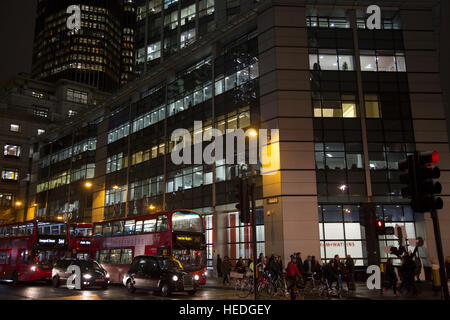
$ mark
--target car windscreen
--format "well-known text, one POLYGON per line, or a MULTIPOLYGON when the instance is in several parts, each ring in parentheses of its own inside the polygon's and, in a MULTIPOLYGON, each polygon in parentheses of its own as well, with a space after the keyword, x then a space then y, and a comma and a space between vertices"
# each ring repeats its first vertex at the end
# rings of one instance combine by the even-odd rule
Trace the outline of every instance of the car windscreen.
POLYGON ((180 265, 176 260, 168 258, 164 258, 164 259, 159 260, 159 264, 161 269, 175 271, 180 271, 182 270, 182 266, 181 268, 180 265))
POLYGON ((98 271, 102 272, 103 270, 99 264, 97 262, 93 261, 78 261, 75 263, 74 264, 79 266, 82 272, 85 271, 98 271))

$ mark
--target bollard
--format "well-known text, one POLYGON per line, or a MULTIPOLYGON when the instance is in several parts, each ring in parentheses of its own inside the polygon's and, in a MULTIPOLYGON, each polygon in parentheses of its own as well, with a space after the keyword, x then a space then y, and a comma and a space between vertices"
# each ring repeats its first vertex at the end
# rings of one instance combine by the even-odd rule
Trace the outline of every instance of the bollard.
POLYGON ((433 264, 432 267, 433 286, 433 290, 437 291, 441 290, 441 286, 439 269, 439 265, 437 265, 433 264))

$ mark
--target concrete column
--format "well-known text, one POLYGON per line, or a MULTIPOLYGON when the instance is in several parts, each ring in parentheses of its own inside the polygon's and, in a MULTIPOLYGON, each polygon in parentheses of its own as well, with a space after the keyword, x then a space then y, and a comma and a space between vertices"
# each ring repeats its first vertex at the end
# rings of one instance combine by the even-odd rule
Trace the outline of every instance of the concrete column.
POLYGON ((281 255, 284 262, 288 261, 291 254, 299 251, 306 255, 314 255, 319 258, 320 252, 314 148, 313 127, 313 118, 310 94, 310 80, 305 7, 293 3, 283 6, 272 5, 258 17, 260 92, 261 128, 279 129, 279 167, 274 175, 263 175, 263 189, 265 220, 266 253, 281 255))

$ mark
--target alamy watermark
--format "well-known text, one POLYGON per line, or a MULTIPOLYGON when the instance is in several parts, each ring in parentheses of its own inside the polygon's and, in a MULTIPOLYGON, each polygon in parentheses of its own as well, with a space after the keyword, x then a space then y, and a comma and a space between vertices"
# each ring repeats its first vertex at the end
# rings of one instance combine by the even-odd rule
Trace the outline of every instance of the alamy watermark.
POLYGON ((249 129, 245 131, 242 129, 227 129, 225 133, 218 129, 214 128, 203 131, 202 121, 194 121, 193 138, 189 130, 181 128, 173 131, 171 135, 171 141, 175 141, 176 145, 171 152, 171 159, 174 165, 191 164, 204 164, 211 165, 218 160, 225 159, 226 164, 246 163, 255 165, 259 163, 263 166, 262 174, 274 174, 278 167, 279 153, 278 149, 279 133, 279 129, 271 129, 270 131, 266 129, 249 129), (246 142, 248 136, 248 162, 246 162, 246 142), (208 142, 212 142, 203 149, 203 142, 208 142))
POLYGON ((66 24, 68 29, 77 31, 81 29, 81 11, 80 6, 76 5, 71 5, 67 8, 66 13, 68 14, 72 14, 67 18, 67 22, 66 24))

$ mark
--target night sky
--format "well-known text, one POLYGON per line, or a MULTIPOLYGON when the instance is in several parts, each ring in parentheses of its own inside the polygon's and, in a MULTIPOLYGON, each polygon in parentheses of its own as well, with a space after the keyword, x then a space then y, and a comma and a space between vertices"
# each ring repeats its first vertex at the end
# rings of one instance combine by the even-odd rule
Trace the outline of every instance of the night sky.
POLYGON ((32 52, 34 33, 34 23, 36 0, 0 0, 0 41, 1 45, 0 56, 0 87, 11 77, 21 72, 31 73, 31 68, 32 52))

